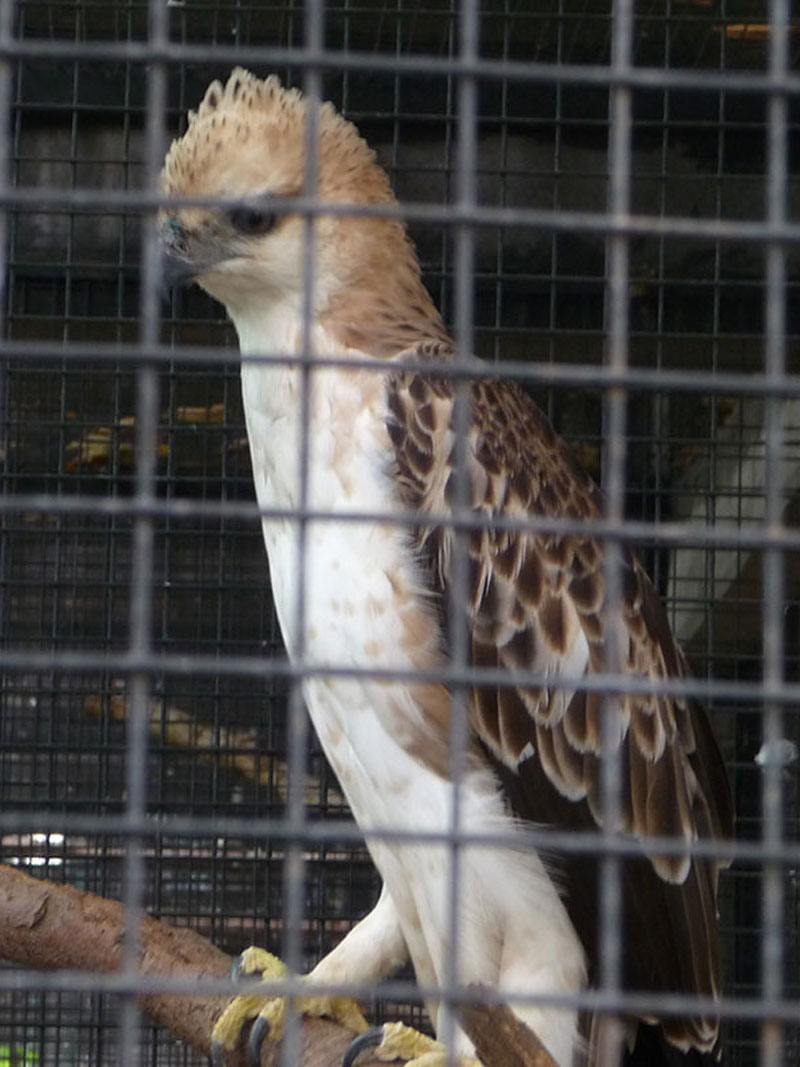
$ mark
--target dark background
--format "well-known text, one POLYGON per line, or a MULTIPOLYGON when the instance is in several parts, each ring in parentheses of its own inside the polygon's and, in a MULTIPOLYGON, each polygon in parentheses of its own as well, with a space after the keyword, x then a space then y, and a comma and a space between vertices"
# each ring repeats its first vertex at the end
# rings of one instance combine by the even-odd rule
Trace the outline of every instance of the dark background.
MULTIPOLYGON (((11 56, 10 185, 0 440, 4 502, 0 532, 0 633, 6 669, 0 709, 0 859, 111 897, 123 894, 123 847, 118 820, 125 807, 126 678, 104 665, 104 656, 128 648, 133 517, 123 506, 134 491, 136 392, 134 352, 140 337, 141 215, 148 66, 140 57, 80 55, 80 46, 148 41, 148 10, 143 3, 23 0, 15 5, 12 35, 25 55, 11 56), (105 815, 105 833, 15 833, 8 812, 105 815), (44 187, 62 191, 63 202, 46 209, 12 195, 44 187), (59 653, 96 653, 93 669, 65 670, 59 653), (27 668, 22 657, 29 651, 52 653, 52 666, 27 668), (126 210, 109 210, 102 194, 130 190, 126 210), (96 190, 99 204, 76 208, 72 190, 96 190), (55 504, 74 498, 99 501, 71 515, 55 504), (96 356, 97 344, 126 346, 119 359, 96 356), (122 504, 112 516, 98 506, 112 499, 122 504)), ((636 368, 764 374, 765 234, 768 94, 702 83, 708 73, 765 72, 769 46, 766 4, 709 0, 636 3, 634 65, 682 78, 633 90, 632 207, 639 214, 740 224, 740 240, 643 234, 630 239, 630 361, 636 368)), ((236 815, 262 820, 261 840, 155 832, 146 842, 146 905, 168 921, 191 925, 233 953, 253 941, 280 950, 283 849, 268 831, 285 807, 286 690, 282 678, 223 671, 195 676, 155 674, 148 766, 148 811, 153 815, 236 815)), ((174 361, 159 364, 158 498, 209 504, 203 515, 157 517, 152 612, 155 651, 225 659, 282 655, 257 516, 250 509, 221 513, 218 502, 247 505, 253 498, 235 361, 187 362, 180 347, 236 344, 219 307, 195 289, 165 303, 162 340, 174 344, 174 361)), ((479 81, 479 203, 571 214, 605 212, 609 190, 609 84, 578 84, 558 76, 577 65, 610 71, 610 5, 600 0, 482 3, 479 54, 487 59, 551 65, 551 76, 530 83, 501 75, 479 81)), ((576 227, 482 227, 476 231, 475 344, 488 360, 531 361, 531 390, 597 477, 600 473, 607 261, 606 234, 576 227), (537 366, 586 367, 586 382, 545 389, 537 366)), ((455 194, 457 83, 445 63, 458 49, 458 16, 450 2, 342 2, 326 6, 324 90, 379 152, 402 201, 451 204, 455 194), (424 73, 337 71, 336 56, 430 57, 424 73)), ((676 519, 757 529, 764 507, 764 403, 757 395, 726 394, 723 383, 717 392, 628 391, 628 513, 632 519, 676 519)), ((656 548, 641 546, 698 676, 757 682, 763 669, 761 551, 656 548)), ((224 76, 232 64, 215 61, 215 46, 300 46, 305 38, 302 5, 174 2, 168 6, 169 41, 208 49, 167 60, 169 137, 213 76, 224 76)), ((17 994, 0 988, 0 1049, 14 1047, 19 1063, 110 1064, 116 1061, 116 1000, 79 994, 17 994)), ((377 881, 362 849, 334 841, 307 849, 305 948, 309 967, 374 900, 377 881)), ((721 906, 726 985, 730 995, 759 994, 761 868, 741 863, 723 877, 721 906)), ((739 836, 761 837, 760 704, 727 699, 712 709, 736 796, 739 836)), ((428 286, 450 321, 455 246, 449 225, 412 225, 428 286)), ((785 522, 793 527, 800 485, 800 398, 784 400, 785 522)), ((800 560, 785 554, 784 680, 798 682, 800 560)), ((349 817, 316 745, 309 758, 308 811, 312 819, 349 817)), ((786 995, 800 995, 800 899, 796 869, 786 869, 786 995)), ((787 249, 787 365, 798 372, 798 249, 787 249)), ((796 225, 800 211, 797 95, 789 93, 788 219, 796 225)), ((141 1043, 141 1064, 195 1062, 168 1035, 152 1033, 141 1043)), ((756 1064, 758 1028, 730 1023, 728 1064, 756 1064)), ((784 833, 798 841, 796 764, 786 775, 784 833)), ((249 65, 301 85, 303 72, 271 63, 249 65)), ((787 1030, 786 1064, 797 1063, 800 1050, 796 1027, 787 1030)), ((788 704, 784 734, 799 739, 797 707, 788 704)), ((798 71, 799 22, 789 35, 790 69, 798 71)))

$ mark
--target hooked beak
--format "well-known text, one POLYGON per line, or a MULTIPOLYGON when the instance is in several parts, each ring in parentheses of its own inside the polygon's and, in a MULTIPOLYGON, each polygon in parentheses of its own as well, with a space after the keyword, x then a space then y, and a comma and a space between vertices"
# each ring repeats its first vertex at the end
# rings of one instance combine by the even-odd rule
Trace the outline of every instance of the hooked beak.
POLYGON ((161 276, 164 295, 168 296, 170 291, 177 286, 191 283, 215 265, 213 258, 198 258, 194 252, 193 244, 177 217, 168 214, 163 216, 160 229, 161 263, 161 276))
POLYGON ((202 271, 202 267, 186 258, 181 256, 174 251, 162 244, 161 255, 161 272, 162 286, 166 296, 172 289, 178 286, 191 283, 202 271))

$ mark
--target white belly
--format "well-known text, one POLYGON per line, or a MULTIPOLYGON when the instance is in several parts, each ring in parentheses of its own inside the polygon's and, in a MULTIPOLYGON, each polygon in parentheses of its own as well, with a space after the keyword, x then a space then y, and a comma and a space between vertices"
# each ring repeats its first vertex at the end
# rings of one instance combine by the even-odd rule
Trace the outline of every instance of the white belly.
MULTIPOLYGON (((415 834, 448 833, 453 826, 453 785, 409 751, 397 708, 422 718, 405 682, 374 679, 370 670, 413 670, 419 653, 408 640, 408 602, 418 611, 425 598, 404 527, 373 521, 309 520, 302 544, 304 603, 299 610, 300 562, 298 523, 289 519, 263 521, 276 608, 289 655, 310 664, 363 669, 364 677, 312 675, 303 688, 314 725, 359 825, 365 829, 408 830, 415 834)), ((458 877, 458 979, 526 993, 574 990, 583 985, 583 955, 563 905, 538 856, 529 849, 468 846, 459 850, 456 868, 450 846, 369 839, 369 849, 393 899, 419 982, 431 987, 450 978, 447 960, 452 919, 450 878, 458 877)), ((301 489, 298 378, 289 371, 244 366, 243 385, 258 501, 263 508, 293 509, 303 502, 314 511, 391 515, 397 510, 387 464, 391 449, 386 431, 382 380, 376 375, 323 371, 314 373, 307 486, 301 489)), ((474 834, 513 830, 492 776, 487 771, 471 771, 460 789, 461 825, 474 834)), ((565 1013, 549 1044, 560 1063, 570 1063, 575 1027, 574 1013, 565 1013)), ((542 1015, 530 1007, 518 1013, 542 1032, 542 1015)), ((421 636, 433 654, 438 638, 433 624, 421 636)))

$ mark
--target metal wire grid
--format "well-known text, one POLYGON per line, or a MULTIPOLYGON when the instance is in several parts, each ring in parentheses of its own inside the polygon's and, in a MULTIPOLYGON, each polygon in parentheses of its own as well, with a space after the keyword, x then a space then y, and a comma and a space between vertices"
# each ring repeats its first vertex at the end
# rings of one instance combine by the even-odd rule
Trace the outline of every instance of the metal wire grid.
MULTIPOLYGON (((510 361, 508 369, 531 377, 562 429, 587 441, 585 459, 600 471, 600 439, 611 443, 606 479, 611 529, 654 544, 647 557, 690 641, 734 776, 743 846, 723 897, 732 1063, 795 1061, 797 1032, 753 1025, 761 1019, 794 1020, 797 991, 796 785, 778 768, 759 770, 751 761, 764 737, 796 736, 797 618, 790 484, 777 483, 777 456, 792 461, 791 294, 797 271, 795 158, 786 132, 796 128, 796 37, 762 30, 789 23, 785 6, 649 6, 587 9, 461 6, 188 5, 152 5, 3 4, 4 88, 13 104, 4 195, 10 218, 3 563, 5 688, 0 756, 4 858, 105 894, 143 902, 168 919, 192 924, 233 950, 256 940, 307 966, 368 906, 375 883, 318 753, 311 764, 312 816, 336 820, 319 833, 303 819, 297 793, 286 822, 284 764, 304 765, 305 728, 287 730, 282 709, 298 672, 286 670, 272 617, 243 441, 233 353, 198 348, 231 342, 220 315, 195 293, 181 296, 170 347, 162 347, 150 237, 140 242, 140 219, 162 157, 161 124, 196 102, 210 75, 241 61, 288 75, 334 98, 378 147, 414 217, 427 279, 464 347, 510 361), (669 537, 675 517, 700 530, 723 515, 716 542, 669 537), (305 872, 284 868, 285 842, 301 831, 305 872), (541 237, 483 224, 540 224, 541 237), (637 391, 602 400, 611 377, 637 391), (742 474, 760 449, 763 484, 742 474), (606 329, 612 340, 610 370, 598 371, 606 329), (303 941, 281 945, 287 915, 303 941), (169 816, 157 838, 145 812, 169 816), (700 459, 702 487, 684 485, 700 459), (758 628, 764 604, 763 672, 758 628), (692 550, 705 570, 692 578, 692 550), (733 555, 739 586, 726 576, 733 555)), ((119 1046, 107 1034, 118 1004, 86 996, 107 984, 4 973, 1 1037, 48 1062, 190 1062, 165 1038, 137 1046, 135 1012, 128 998, 119 1046)), ((604 996, 614 999, 619 948, 614 921, 606 926, 604 996)), ((604 900, 613 921, 614 859, 607 862, 604 900)), ((456 661, 453 682, 468 675, 456 661)))

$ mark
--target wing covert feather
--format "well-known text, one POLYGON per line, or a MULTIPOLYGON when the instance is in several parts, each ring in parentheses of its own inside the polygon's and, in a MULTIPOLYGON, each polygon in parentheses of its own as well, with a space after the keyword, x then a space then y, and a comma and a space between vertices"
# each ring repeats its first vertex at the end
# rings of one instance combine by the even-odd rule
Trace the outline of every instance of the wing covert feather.
MULTIPOLYGON (((726 775, 704 711, 692 702, 651 693, 601 693, 571 689, 568 680, 606 671, 652 679, 686 676, 687 668, 656 592, 635 557, 622 551, 622 605, 617 612, 605 611, 602 544, 588 532, 557 536, 522 530, 480 528, 465 537, 469 558, 466 612, 471 627, 472 664, 537 674, 537 685, 476 686, 470 703, 471 727, 497 770, 517 816, 531 821, 584 828, 603 826, 600 784, 603 744, 602 715, 613 715, 612 746, 621 750, 623 830, 638 836, 665 835, 691 842, 699 836, 729 836, 733 814, 726 775), (608 664, 608 626, 614 626, 618 662, 608 664)), ((470 505, 477 516, 520 518, 539 515, 592 521, 602 515, 602 498, 597 488, 533 402, 514 384, 495 379, 471 382, 467 466, 470 505)), ((642 943, 644 957, 630 961, 627 979, 633 987, 714 993, 718 984, 715 902, 718 865, 688 857, 649 857, 623 865, 628 939, 642 943), (653 931, 653 901, 661 897, 661 909, 653 931)), ((452 385, 448 379, 399 371, 388 387, 389 426, 402 502, 408 508, 441 516, 451 512, 455 483, 452 385)), ((444 595, 450 578, 453 531, 436 524, 416 532, 416 544, 434 591, 444 595)), ((672 1044, 709 1051, 718 1037, 715 1019, 662 1020, 662 1029, 672 1044)), ((595 907, 584 900, 584 919, 574 920, 592 959, 595 907)), ((568 861, 575 869, 567 897, 589 861, 568 861)))

